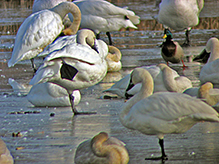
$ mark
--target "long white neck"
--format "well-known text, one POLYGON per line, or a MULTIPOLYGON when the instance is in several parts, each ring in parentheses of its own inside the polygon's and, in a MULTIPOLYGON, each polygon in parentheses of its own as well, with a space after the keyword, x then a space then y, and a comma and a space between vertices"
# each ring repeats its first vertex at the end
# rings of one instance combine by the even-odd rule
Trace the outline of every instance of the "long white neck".
POLYGON ((130 111, 133 106, 134 105, 141 100, 148 97, 153 94, 154 84, 153 79, 149 72, 145 70, 145 71, 140 73, 141 77, 142 75, 141 80, 142 86, 139 92, 136 94, 129 100, 125 103, 122 110, 120 114, 120 120, 123 125, 125 124, 125 120, 124 122, 126 116, 130 111))
POLYGON ((68 29, 72 31, 70 32, 68 32, 72 35, 76 34, 79 28, 81 20, 81 13, 79 8, 78 7, 78 6, 71 2, 63 2, 51 9, 50 10, 55 12, 59 14, 63 20, 63 18, 64 18, 66 14, 71 13, 73 15, 74 19, 74 20, 68 29))
POLYGON ((210 57, 208 60, 208 62, 211 62, 219 58, 219 40, 216 38, 211 38, 207 43, 206 47, 206 51, 209 52, 211 52, 210 57))

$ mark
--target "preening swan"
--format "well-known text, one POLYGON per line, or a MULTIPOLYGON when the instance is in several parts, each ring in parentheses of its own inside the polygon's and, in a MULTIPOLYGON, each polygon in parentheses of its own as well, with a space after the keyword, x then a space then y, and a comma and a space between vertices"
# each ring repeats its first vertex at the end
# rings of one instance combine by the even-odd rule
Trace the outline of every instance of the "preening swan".
MULTIPOLYGON (((79 8, 80 8, 82 16, 81 17, 81 22, 80 27, 83 28, 87 28, 92 30, 97 34, 97 38, 99 38, 99 33, 102 32, 106 32, 107 35, 109 39, 109 44, 112 45, 112 41, 110 36, 110 32, 114 31, 118 31, 122 28, 130 28, 137 29, 136 25, 140 23, 140 17, 136 15, 133 11, 126 9, 128 8, 123 8, 116 6, 109 2, 104 0, 77 0, 72 2, 76 4, 79 8)), ((69 17, 71 20, 71 16, 69 13, 69 17)))
POLYGON ((204 6, 204 0, 162 0, 162 1, 159 6, 159 8, 158 21, 165 26, 177 31, 181 31, 186 29, 186 40, 184 44, 187 45, 191 44, 190 43, 189 36, 189 32, 191 29, 191 27, 193 27, 199 24, 199 15, 201 11, 204 6))
POLYGON ((54 7, 62 2, 66 2, 68 0, 34 0, 33 6, 32 9, 32 13, 38 12, 38 11, 46 9, 50 9, 54 7))
POLYGON ((109 44, 108 49, 109 47, 109 52, 106 58, 107 63, 108 67, 108 71, 111 72, 115 72, 121 70, 122 66, 121 59, 122 55, 119 49, 114 46, 110 46, 109 44))
POLYGON ((108 47, 106 43, 101 40, 96 40, 95 35, 91 30, 83 29, 78 31, 77 38, 77 43, 73 43, 68 45, 57 51, 51 52, 44 60, 44 62, 37 71, 34 77, 31 79, 30 84, 33 85, 38 83, 47 82, 52 82, 61 86, 67 90, 69 95, 71 106, 74 114, 82 114, 74 108, 73 100, 74 98, 71 94, 74 90, 86 88, 94 85, 101 81, 105 76, 107 72, 107 66, 105 58, 108 52, 108 47), (91 46, 97 48, 97 51, 91 48, 91 46))
MULTIPOLYGON (((181 76, 174 70, 169 67, 165 64, 158 64, 160 65, 155 66, 157 65, 148 66, 140 67, 149 71, 149 72, 153 78, 154 82, 154 92, 167 91, 173 92, 177 92, 181 93, 185 90, 192 87, 192 83, 187 77, 181 76)), ((126 87, 127 89, 130 79, 130 73, 128 76, 127 74, 124 78, 117 82, 110 88, 104 91, 109 92, 116 94, 121 97, 125 97, 127 98, 131 96, 131 95, 135 95, 140 90, 141 86, 141 84, 137 84, 131 89, 126 93, 126 97, 125 95, 126 87)))
POLYGON ((12 155, 11 156, 10 152, 6 146, 5 142, 0 138, 0 163, 3 164, 13 164, 14 162, 12 155))
POLYGON ((63 31, 67 35, 72 35, 77 33, 80 24, 81 14, 79 9, 74 3, 68 2, 63 2, 51 9, 47 10, 42 10, 38 12, 32 14, 27 18, 25 20, 20 27, 17 33, 13 50, 11 59, 8 62, 8 67, 14 66, 18 61, 24 60, 31 59, 32 63, 32 67, 36 70, 33 62, 33 58, 37 56, 48 44, 52 43, 59 34, 63 31), (69 28, 63 30, 63 24, 62 21, 65 15, 70 12, 74 16, 74 21, 69 28))
POLYGON ((172 34, 169 29, 165 29, 164 32, 164 36, 163 38, 167 39, 162 44, 161 54, 163 58, 167 63, 168 66, 168 62, 175 63, 180 63, 178 62, 182 61, 183 67, 186 67, 183 60, 184 54, 184 52, 182 48, 179 44, 179 43, 172 40, 173 38, 172 34))
POLYGON ((137 130, 144 134, 149 135, 157 135, 161 149, 162 156, 154 159, 160 159, 164 161, 168 158, 164 150, 164 143, 163 139, 165 134, 172 134, 184 133, 197 123, 202 121, 219 122, 219 114, 210 106, 202 101, 198 99, 185 94, 180 93, 164 92, 153 93, 153 79, 148 71, 144 69, 140 68, 135 68, 131 74, 130 83, 127 90, 137 83, 143 83, 140 91, 125 103, 120 113, 120 120, 122 124, 126 127, 130 129, 137 130))
MULTIPOLYGON (((216 38, 214 37, 209 39, 206 45, 205 51, 206 53, 210 53, 210 55, 207 61, 207 62, 202 68, 200 72, 199 78, 202 84, 208 82, 212 82, 214 84, 219 84, 219 66, 218 68, 219 62, 219 40, 216 38)), ((204 53, 201 55, 205 56, 204 53)))
POLYGON ((116 138, 112 137, 109 137, 107 133, 105 132, 100 132, 100 133, 92 138, 81 143, 78 147, 75 154, 75 163, 78 164, 127 164, 129 161, 129 156, 124 143, 116 138))

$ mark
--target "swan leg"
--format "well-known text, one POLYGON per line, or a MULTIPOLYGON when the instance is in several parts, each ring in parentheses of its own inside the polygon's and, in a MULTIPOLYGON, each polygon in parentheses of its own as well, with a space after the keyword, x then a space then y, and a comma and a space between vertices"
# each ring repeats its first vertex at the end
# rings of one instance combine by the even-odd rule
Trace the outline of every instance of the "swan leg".
POLYGON ((74 106, 74 96, 71 94, 69 94, 69 97, 72 110, 75 116, 76 115, 85 115, 96 114, 96 112, 78 112, 76 108, 74 106))
POLYGON ((166 154, 165 155, 164 146, 164 140, 163 139, 159 139, 159 146, 160 144, 162 156, 160 157, 144 158, 146 159, 144 160, 162 160, 162 162, 166 162, 164 161, 168 160, 168 158, 166 154))
POLYGON ((186 37, 186 39, 182 46, 187 47, 185 46, 190 46, 189 34, 191 30, 189 29, 187 29, 185 33, 186 37))
POLYGON ((32 67, 34 71, 35 74, 37 70, 36 68, 36 65, 34 63, 34 58, 30 59, 32 66, 32 67))
POLYGON ((109 45, 112 45, 112 41, 110 32, 106 32, 106 34, 108 37, 109 41, 109 45))

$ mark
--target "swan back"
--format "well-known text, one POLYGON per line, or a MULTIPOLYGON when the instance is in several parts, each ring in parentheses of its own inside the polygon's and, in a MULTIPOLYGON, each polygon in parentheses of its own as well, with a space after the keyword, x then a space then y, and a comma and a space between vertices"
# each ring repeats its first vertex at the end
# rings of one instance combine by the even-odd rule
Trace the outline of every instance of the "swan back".
POLYGON ((0 137, 0 163, 3 164, 13 164, 14 162, 13 157, 11 156, 10 152, 6 146, 6 145, 2 139, 0 137))
POLYGON ((68 0, 34 0, 33 7, 32 6, 32 11, 33 13, 37 12, 41 10, 48 9, 52 8, 59 4, 59 3, 67 1, 68 0))
POLYGON ((129 156, 123 142, 113 137, 108 137, 108 134, 105 132, 100 132, 99 134, 95 136, 91 139, 81 143, 78 147, 76 151, 75 158, 75 163, 78 164, 105 164, 127 164, 129 160, 129 156))

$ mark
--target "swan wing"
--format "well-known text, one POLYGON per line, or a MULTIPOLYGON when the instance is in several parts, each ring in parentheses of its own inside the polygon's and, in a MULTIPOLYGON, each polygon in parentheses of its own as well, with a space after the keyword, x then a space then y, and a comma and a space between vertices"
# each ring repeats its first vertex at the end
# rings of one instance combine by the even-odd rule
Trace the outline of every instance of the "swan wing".
POLYGON ((57 14, 51 11, 47 10, 43 10, 41 11, 33 14, 28 17, 22 24, 17 33, 11 59, 9 60, 8 65, 10 67, 17 63, 18 61, 23 60, 30 59, 34 57, 40 52, 57 37, 63 28, 62 21, 61 17, 57 14))

